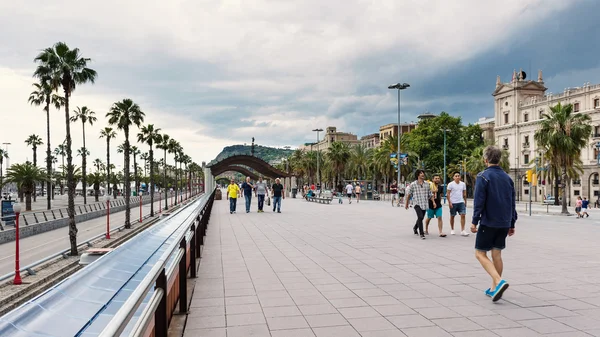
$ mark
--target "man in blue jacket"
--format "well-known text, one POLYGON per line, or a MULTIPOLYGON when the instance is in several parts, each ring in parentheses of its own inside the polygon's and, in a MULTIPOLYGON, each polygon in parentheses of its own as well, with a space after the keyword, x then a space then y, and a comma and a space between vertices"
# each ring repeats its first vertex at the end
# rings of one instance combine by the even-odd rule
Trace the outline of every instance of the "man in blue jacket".
POLYGON ((502 277, 503 265, 501 253, 506 244, 506 237, 514 235, 517 216, 515 205, 515 192, 513 180, 502 169, 499 165, 503 152, 496 146, 488 146, 484 149, 483 158, 488 168, 478 174, 476 181, 471 232, 477 233, 475 246, 477 259, 492 279, 492 287, 484 292, 495 302, 499 300, 509 285, 502 277), (492 251, 490 260, 487 255, 487 251, 492 251))

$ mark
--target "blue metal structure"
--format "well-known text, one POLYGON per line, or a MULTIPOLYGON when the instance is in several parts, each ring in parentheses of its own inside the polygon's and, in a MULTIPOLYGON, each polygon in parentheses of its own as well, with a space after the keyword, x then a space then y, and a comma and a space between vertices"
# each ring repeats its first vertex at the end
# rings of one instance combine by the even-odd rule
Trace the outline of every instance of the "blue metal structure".
MULTIPOLYGON (((165 266, 170 267, 175 263, 175 256, 166 253, 178 250, 181 238, 189 229, 189 223, 194 221, 208 202, 211 194, 205 194, 185 207, 174 212, 169 216, 133 238, 113 251, 31 300, 0 318, 0 336, 6 337, 19 336, 35 337, 98 336, 113 319, 115 315, 157 263, 165 263, 164 256, 170 256, 165 266)), ((127 335, 134 326, 153 294, 148 292, 121 335, 127 335)))

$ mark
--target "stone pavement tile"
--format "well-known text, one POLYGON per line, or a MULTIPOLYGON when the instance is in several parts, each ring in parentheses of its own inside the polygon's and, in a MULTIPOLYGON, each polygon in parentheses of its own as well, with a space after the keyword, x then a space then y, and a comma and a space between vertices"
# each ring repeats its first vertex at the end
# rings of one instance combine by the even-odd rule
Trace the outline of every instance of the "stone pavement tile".
POLYGON ((530 309, 522 308, 512 308, 510 309, 495 310, 495 313, 499 314, 511 320, 517 321, 522 320, 536 319, 545 318, 540 314, 535 312, 530 309))
POLYGON ((193 299, 190 305, 190 308, 203 307, 205 307, 224 306, 225 302, 225 300, 222 296, 218 298, 209 298, 197 299, 193 299))
POLYGON ((320 304, 302 305, 298 306, 299 310, 301 311, 303 315, 312 315, 331 314, 338 313, 338 312, 335 307, 328 303, 324 303, 326 304, 320 304))
POLYGON ((425 299, 428 297, 427 296, 418 291, 414 290, 397 290, 393 291, 388 291, 388 294, 399 300, 416 299, 425 299))
POLYGON ((600 296, 595 296, 591 297, 581 298, 581 300, 585 302, 596 306, 600 306, 600 296))
POLYGON ((315 337, 315 335, 311 329, 291 329, 287 330, 279 330, 271 331, 271 336, 274 337, 315 337))
POLYGON ((585 332, 591 335, 596 337, 600 337, 600 329, 596 329, 594 330, 586 330, 585 332))
POLYGON ((404 300, 401 300, 402 303, 409 307, 413 309, 427 308, 438 307, 440 306, 440 304, 432 299, 408 299, 404 300))
POLYGON ((556 306, 549 306, 545 307, 542 307, 530 308, 530 310, 540 314, 546 317, 551 318, 562 317, 579 316, 579 314, 569 310, 556 306))
POLYGON ((360 333, 362 337, 406 337, 406 334, 405 334, 401 331, 397 329, 393 329, 395 330, 388 330, 368 331, 362 332, 360 333))
POLYGON ((542 335, 545 337, 590 337, 590 334, 587 333, 582 331, 570 331, 572 332, 553 333, 542 335))
POLYGON ((353 290, 353 293, 362 298, 367 297, 385 296, 389 296, 390 295, 383 290, 379 288, 370 288, 368 289, 361 289, 353 290))
POLYGON ((262 324, 260 325, 253 325, 230 327, 227 328, 227 337, 271 337, 271 335, 267 326, 267 325, 262 324))
POLYGON ((365 281, 364 282, 360 282, 348 283, 345 284, 346 287, 351 290, 368 289, 379 289, 378 287, 369 282, 365 281))
POLYGON ((543 335, 535 331, 528 328, 522 327, 518 328, 516 328, 500 329, 492 330, 494 333, 502 337, 539 337, 543 336, 543 335))
POLYGON ((574 317, 561 317, 553 318, 557 321, 574 328, 580 330, 589 330, 600 329, 600 321, 586 316, 578 316, 574 317))
POLYGON ((560 294, 553 291, 540 291, 536 292, 527 292, 526 294, 529 296, 542 300, 546 301, 557 300, 561 300, 568 299, 568 297, 560 294))
POLYGON ((292 298, 288 296, 286 297, 262 298, 260 300, 260 305, 263 307, 270 307, 289 306, 293 306, 297 304, 292 300, 292 298))
POLYGON ((406 336, 411 337, 452 337, 452 335, 439 327, 435 326, 429 327, 421 327, 402 329, 402 331, 406 336))
POLYGON ((206 316, 194 317, 187 320, 186 325, 186 330, 197 329, 215 328, 226 327, 225 315, 220 315, 218 316, 206 316))
POLYGON ((436 298, 435 301, 440 304, 444 306, 450 307, 461 306, 470 306, 474 305, 474 303, 468 300, 464 299, 460 297, 452 296, 454 297, 444 297, 436 298))
POLYGON ((490 331, 486 330, 473 330, 475 331, 471 331, 453 332, 451 335, 455 337, 498 337, 498 335, 490 331))
POLYGON ((329 300, 333 299, 348 298, 353 298, 357 297, 356 294, 351 291, 346 289, 347 290, 333 291, 321 291, 322 295, 327 299, 329 300))
POLYGON ((276 290, 272 291, 262 291, 258 292, 258 295, 259 299, 270 298, 274 298, 289 297, 289 293, 285 290, 276 290))
POLYGON ((572 310, 591 309, 598 308, 598 307, 588 303, 582 301, 577 299, 568 299, 564 300, 557 300, 549 301, 553 304, 568 310, 572 310))
POLYGON ((461 292, 461 291, 465 292, 470 291, 475 291, 476 289, 468 285, 462 284, 443 284, 439 286, 439 287, 446 290, 452 293, 461 292))
POLYGON ((193 307, 195 308, 190 307, 188 317, 205 316, 214 316, 225 315, 225 307, 223 306, 217 306, 213 307, 193 307))
POLYGON ((261 324, 265 324, 266 322, 264 315, 261 311, 256 313, 241 314, 229 315, 229 313, 226 317, 226 322, 228 327, 232 326, 251 325, 261 324))
POLYGON ((345 284, 340 283, 336 284, 315 285, 315 286, 319 291, 324 292, 345 291, 350 289, 345 286, 345 284))
POLYGON ((281 307, 269 307, 263 308, 264 312, 265 317, 273 317, 296 316, 301 316, 302 314, 297 306, 283 306, 281 307))
POLYGON ((199 336, 206 337, 227 337, 226 328, 204 329, 188 329, 186 326, 183 337, 195 337, 199 336))
POLYGON ((429 320, 420 315, 417 314, 413 315, 389 316, 385 317, 395 326, 400 329, 403 329, 417 327, 421 327, 434 326, 435 324, 429 320))
POLYGON ((525 320, 519 322, 523 325, 533 330, 542 334, 554 333, 561 332, 567 332, 576 331, 571 327, 566 325, 555 320, 547 318, 543 318, 545 319, 525 320))
POLYGON ((373 308, 364 306, 366 307, 341 308, 337 310, 347 319, 357 318, 378 317, 382 315, 373 308))
POLYGON ((267 317, 267 322, 270 330, 279 330, 292 329, 306 328, 310 327, 303 316, 286 316, 284 317, 267 317))
POLYGON ((365 306, 369 306, 366 302, 359 298, 350 298, 348 299, 333 299, 329 301, 333 306, 339 309, 339 308, 356 307, 365 306))
POLYGON ((337 314, 331 314, 311 315, 303 316, 306 320, 311 328, 321 327, 334 326, 339 326, 348 325, 348 321, 341 315, 336 313, 337 314))
POLYGON ((462 316, 466 317, 470 317, 487 316, 496 314, 492 311, 479 305, 471 304, 472 305, 449 306, 452 310, 458 313, 462 316))
POLYGON ((382 296, 366 297, 362 297, 362 301, 363 300, 368 304, 372 306, 379 305, 389 305, 400 304, 400 301, 393 297, 388 295, 389 296, 382 296))
POLYGON ((370 317, 368 318, 356 318, 348 320, 355 329, 361 333, 366 331, 387 330, 392 330, 396 328, 386 319, 382 317, 370 317))
POLYGON ((373 306, 373 308, 383 316, 390 316, 409 315, 413 315, 418 313, 414 310, 403 304, 396 304, 394 305, 389 305, 373 306))
POLYGON ((600 320, 600 308, 596 309, 592 309, 574 310, 581 315, 588 317, 590 317, 595 319, 600 320))
POLYGON ((253 283, 251 282, 237 282, 237 279, 236 282, 228 283, 226 282, 224 288, 225 286, 225 291, 239 289, 253 289, 254 287, 253 283))
POLYGON ((259 303, 258 298, 257 296, 239 296, 237 297, 229 297, 225 298, 225 301, 226 305, 232 305, 251 304, 257 304, 259 303))
POLYGON ((462 315, 448 308, 444 307, 435 307, 433 308, 425 308, 415 309, 417 312, 426 318, 432 320, 432 319, 449 318, 458 318, 462 317, 462 315))
POLYGON ((225 313, 228 315, 242 314, 255 313, 259 313, 263 310, 259 304, 230 304, 232 305, 227 305, 225 308, 225 313))
POLYGON ((293 300, 295 304, 299 306, 304 305, 329 304, 328 303, 330 302, 320 294, 319 295, 307 296, 297 297, 293 297, 293 300))
MULTIPOLYGON (((481 326, 466 318, 445 318, 443 319, 435 319, 431 321, 440 327, 449 332, 455 332, 476 330, 480 330, 485 327, 481 326)), ((477 321, 476 317, 474 320, 477 321)))
POLYGON ((317 337, 362 337, 352 326, 348 325, 346 326, 327 327, 319 328, 314 328, 313 331, 317 337))
POLYGON ((489 330, 499 329, 512 328, 523 327, 520 323, 496 314, 492 316, 486 316, 474 317, 473 320, 474 321, 481 326, 489 330))
POLYGON ((234 289, 228 290, 224 292, 225 297, 229 297, 248 296, 253 296, 257 294, 253 288, 247 288, 245 289, 234 289))

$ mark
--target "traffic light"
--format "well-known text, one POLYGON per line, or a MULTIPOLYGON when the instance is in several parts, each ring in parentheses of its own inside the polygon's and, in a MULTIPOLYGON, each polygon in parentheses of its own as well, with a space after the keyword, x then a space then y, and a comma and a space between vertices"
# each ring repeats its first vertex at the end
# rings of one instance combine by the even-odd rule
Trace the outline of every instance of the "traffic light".
POLYGON ((526 175, 526 179, 528 183, 531 183, 532 181, 532 174, 533 174, 532 170, 527 170, 526 175))
POLYGON ((532 176, 532 186, 537 186, 538 184, 538 177, 536 173, 533 173, 532 176))

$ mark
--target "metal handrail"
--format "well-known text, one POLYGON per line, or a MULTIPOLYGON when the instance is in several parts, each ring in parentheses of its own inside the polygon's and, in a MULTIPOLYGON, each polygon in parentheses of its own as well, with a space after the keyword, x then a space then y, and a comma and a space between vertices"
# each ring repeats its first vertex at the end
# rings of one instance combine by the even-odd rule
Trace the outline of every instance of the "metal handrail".
MULTIPOLYGON (((180 234, 174 242, 173 247, 162 254, 153 267, 146 275, 119 309, 104 329, 99 335, 101 337, 109 337, 118 336, 124 331, 146 296, 161 275, 168 279, 179 263, 173 263, 169 268, 168 272, 164 270, 170 258, 176 253, 175 257, 175 261, 181 260, 185 252, 185 248, 178 246, 183 239, 188 243, 188 234, 190 231, 190 227, 196 223, 197 215, 195 215, 190 223, 183 222, 181 226, 187 226, 187 230, 180 234)), ((199 211, 193 214, 199 214, 205 208, 208 203, 208 199, 213 194, 205 195, 201 197, 208 197, 203 204, 198 207, 199 211)), ((148 305, 143 312, 142 318, 156 310, 151 310, 148 305)), ((140 324, 136 324, 135 332, 140 324)), ((190 240, 193 236, 194 235, 190 235, 190 240)))
POLYGON ((152 313, 157 310, 158 307, 163 296, 167 296, 162 288, 157 288, 154 292, 147 305, 147 309, 142 314, 132 330, 131 335, 136 337, 143 336, 148 325, 153 317, 152 313))

